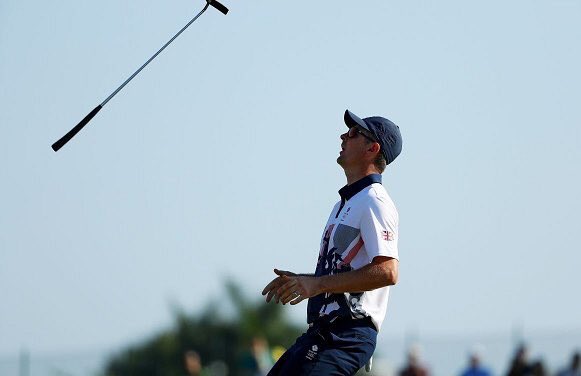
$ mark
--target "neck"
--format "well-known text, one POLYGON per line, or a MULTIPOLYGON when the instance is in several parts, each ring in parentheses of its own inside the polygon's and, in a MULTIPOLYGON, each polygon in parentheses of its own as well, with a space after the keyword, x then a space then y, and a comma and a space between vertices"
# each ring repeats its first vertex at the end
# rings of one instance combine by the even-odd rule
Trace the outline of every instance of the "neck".
POLYGON ((373 174, 380 174, 378 170, 372 165, 361 168, 355 169, 346 169, 344 170, 347 180, 347 184, 350 185, 366 176, 373 174))

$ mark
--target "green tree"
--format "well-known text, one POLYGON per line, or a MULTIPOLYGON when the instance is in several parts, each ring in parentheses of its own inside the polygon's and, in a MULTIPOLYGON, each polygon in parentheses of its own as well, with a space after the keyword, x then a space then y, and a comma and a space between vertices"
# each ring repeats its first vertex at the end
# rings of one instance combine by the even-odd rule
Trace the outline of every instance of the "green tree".
POLYGON ((271 346, 281 346, 288 349, 302 330, 291 324, 286 317, 282 306, 274 304, 266 304, 263 300, 251 301, 245 298, 241 291, 233 281, 226 283, 227 294, 235 309, 235 314, 231 319, 219 314, 220 310, 218 304, 210 303, 200 315, 187 314, 181 309, 175 309, 173 328, 157 334, 144 342, 129 346, 111 359, 105 367, 105 376, 185 376, 184 361, 184 352, 194 350, 198 352, 204 364, 221 361, 228 365, 228 376, 241 376, 245 374, 242 364, 244 355, 248 353, 250 344, 255 337, 265 338, 271 346))

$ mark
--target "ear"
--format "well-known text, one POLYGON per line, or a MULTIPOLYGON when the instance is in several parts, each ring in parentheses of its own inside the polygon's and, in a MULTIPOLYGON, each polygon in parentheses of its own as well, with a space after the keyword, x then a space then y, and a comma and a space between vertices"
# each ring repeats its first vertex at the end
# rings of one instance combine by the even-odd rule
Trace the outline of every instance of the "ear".
POLYGON ((369 151, 375 154, 375 153, 379 153, 381 148, 378 142, 373 142, 370 146, 368 150, 369 151))

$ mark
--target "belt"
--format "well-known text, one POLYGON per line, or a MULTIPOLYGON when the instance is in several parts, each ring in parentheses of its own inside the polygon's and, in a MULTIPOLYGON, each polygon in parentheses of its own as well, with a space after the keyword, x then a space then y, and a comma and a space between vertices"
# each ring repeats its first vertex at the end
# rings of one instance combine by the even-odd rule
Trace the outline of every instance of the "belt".
POLYGON ((361 319, 354 319, 350 317, 344 317, 338 316, 329 319, 324 316, 308 324, 310 328, 345 328, 368 327, 377 330, 371 319, 371 317, 367 316, 361 319))

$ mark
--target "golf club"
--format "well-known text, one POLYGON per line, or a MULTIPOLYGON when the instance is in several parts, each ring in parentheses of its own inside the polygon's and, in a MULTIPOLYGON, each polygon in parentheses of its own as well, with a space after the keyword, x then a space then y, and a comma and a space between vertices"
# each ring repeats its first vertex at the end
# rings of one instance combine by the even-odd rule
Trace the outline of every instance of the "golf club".
POLYGON ((131 81, 146 66, 171 43, 199 17, 203 14, 210 5, 212 6, 225 15, 229 12, 227 8, 216 0, 206 0, 206 4, 202 10, 194 17, 176 34, 152 56, 123 83, 102 102, 97 106, 88 114, 74 127, 67 133, 52 145, 52 149, 56 152, 72 139, 105 105, 109 101, 131 81))

